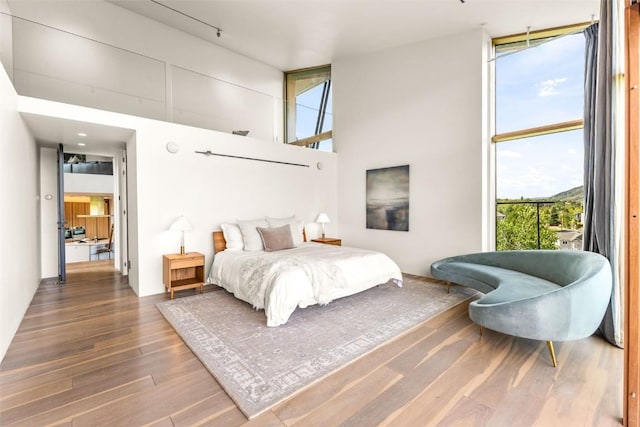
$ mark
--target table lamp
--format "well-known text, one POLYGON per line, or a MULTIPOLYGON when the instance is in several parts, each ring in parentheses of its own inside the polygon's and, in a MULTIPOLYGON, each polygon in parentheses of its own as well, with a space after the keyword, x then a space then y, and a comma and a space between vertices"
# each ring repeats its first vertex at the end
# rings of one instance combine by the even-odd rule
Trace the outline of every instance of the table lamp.
POLYGON ((325 237, 325 224, 330 222, 330 220, 327 214, 325 213, 320 213, 316 219, 316 222, 322 224, 322 239, 326 238, 325 237))
POLYGON ((180 255, 184 255, 185 253, 184 232, 192 229, 190 222, 182 214, 172 223, 169 229, 171 231, 181 231, 181 238, 180 255))

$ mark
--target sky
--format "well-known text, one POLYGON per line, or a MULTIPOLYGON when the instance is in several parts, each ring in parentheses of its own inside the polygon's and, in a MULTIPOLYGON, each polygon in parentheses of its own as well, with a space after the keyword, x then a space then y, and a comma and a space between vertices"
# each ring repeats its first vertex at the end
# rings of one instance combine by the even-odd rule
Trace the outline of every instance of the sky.
MULTIPOLYGON (((323 85, 318 85, 297 97, 297 103, 296 138, 300 139, 314 135, 320 101, 323 89, 323 85)), ((322 131, 332 130, 332 90, 330 89, 322 131)), ((333 152, 332 140, 325 140, 320 143, 318 150, 333 152)))
MULTIPOLYGON (((584 37, 582 33, 563 37, 539 46, 530 48, 496 60, 496 134, 506 132, 579 119, 583 118, 584 52, 584 37)), ((583 184, 583 150, 582 129, 548 135, 498 143, 496 147, 496 187, 497 197, 511 199, 548 197, 583 184)))

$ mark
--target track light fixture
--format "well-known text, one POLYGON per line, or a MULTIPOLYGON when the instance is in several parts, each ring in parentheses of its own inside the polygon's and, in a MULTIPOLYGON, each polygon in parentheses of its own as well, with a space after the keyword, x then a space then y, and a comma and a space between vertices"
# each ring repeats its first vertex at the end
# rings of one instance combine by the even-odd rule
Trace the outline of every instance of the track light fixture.
POLYGON ((209 23, 197 18, 187 14, 179 10, 169 6, 157 0, 149 0, 153 3, 157 5, 165 8, 181 15, 185 17, 205 25, 216 30, 216 36, 220 39, 222 32, 222 28, 213 25, 209 23))

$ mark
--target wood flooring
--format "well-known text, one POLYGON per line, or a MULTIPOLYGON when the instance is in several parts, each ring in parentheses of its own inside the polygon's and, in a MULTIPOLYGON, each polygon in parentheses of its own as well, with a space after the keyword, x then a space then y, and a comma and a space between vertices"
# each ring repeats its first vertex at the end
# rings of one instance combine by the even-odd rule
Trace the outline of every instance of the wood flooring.
MULTIPOLYGON (((622 378, 623 352, 596 337, 576 342, 555 342, 559 368, 551 367, 545 343, 511 337, 487 330, 480 337, 479 328, 468 319, 465 303, 454 307, 351 364, 249 422, 155 308, 155 303, 169 298, 165 295, 137 298, 123 278, 113 270, 111 261, 76 264, 68 272, 68 283, 62 286, 46 281, 41 284, 0 367, 0 425, 51 426, 340 426, 619 426, 622 412, 622 378)), ((176 298, 195 294, 192 290, 176 292, 176 298)))

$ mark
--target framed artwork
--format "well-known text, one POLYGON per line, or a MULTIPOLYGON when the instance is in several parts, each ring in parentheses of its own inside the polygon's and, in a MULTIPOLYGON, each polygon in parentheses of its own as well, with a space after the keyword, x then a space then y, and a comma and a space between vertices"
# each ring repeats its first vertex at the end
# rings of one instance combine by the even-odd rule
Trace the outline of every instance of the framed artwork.
POLYGON ((371 229, 376 229, 400 231, 409 231, 409 165, 394 167, 366 170, 366 228, 371 229))

